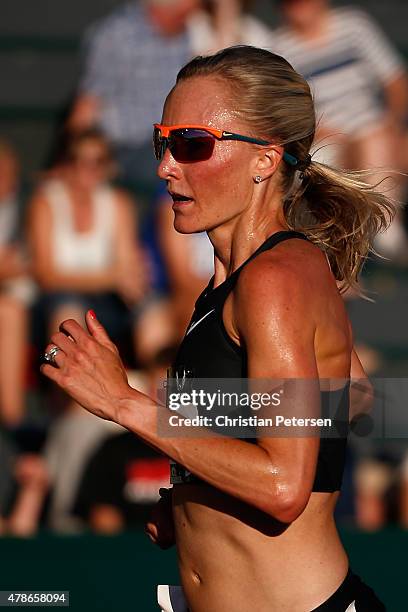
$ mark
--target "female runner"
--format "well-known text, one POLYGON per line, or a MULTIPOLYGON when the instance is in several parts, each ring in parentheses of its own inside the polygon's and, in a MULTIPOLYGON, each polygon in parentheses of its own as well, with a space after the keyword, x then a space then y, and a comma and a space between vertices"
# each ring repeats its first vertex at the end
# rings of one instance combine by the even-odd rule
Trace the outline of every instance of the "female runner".
MULTIPOLYGON (((267 51, 245 46, 230 48, 209 57, 194 59, 180 71, 176 85, 166 100, 161 124, 154 128, 155 153, 160 162, 158 171, 174 201, 175 229, 182 233, 206 231, 214 248, 215 276, 198 300, 192 321, 181 344, 174 368, 182 378, 188 370, 196 378, 296 379, 319 385, 319 381, 358 378, 365 376, 353 349, 352 334, 338 286, 353 286, 376 233, 386 227, 394 211, 391 203, 353 173, 344 173, 312 161, 309 153, 315 133, 315 113, 309 86, 286 60, 267 51)), ((321 438, 315 435, 276 437, 259 435, 251 441, 210 433, 199 438, 181 435, 161 436, 158 432, 158 419, 164 420, 169 411, 129 386, 118 352, 91 310, 86 315, 87 332, 75 320, 65 320, 47 348, 47 356, 52 362, 41 369, 93 414, 119 423, 173 459, 173 489, 164 497, 149 530, 151 538, 164 546, 171 543, 173 527, 185 603, 170 596, 167 609, 200 612, 342 611, 372 612, 385 609, 372 590, 351 572, 333 517, 343 469, 345 438, 321 438)), ((341 416, 348 407, 347 386, 317 392, 323 403, 334 394, 341 416)), ((306 414, 315 410, 313 388, 307 397, 299 395, 297 401, 306 414)))

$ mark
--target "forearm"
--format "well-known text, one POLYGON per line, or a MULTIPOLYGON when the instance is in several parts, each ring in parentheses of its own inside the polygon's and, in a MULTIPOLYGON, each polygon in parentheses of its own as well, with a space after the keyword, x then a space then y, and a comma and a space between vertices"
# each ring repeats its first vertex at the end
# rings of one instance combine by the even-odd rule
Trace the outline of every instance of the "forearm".
POLYGON ((285 477, 284 470, 278 463, 274 463, 268 453, 259 445, 240 440, 220 436, 206 429, 202 429, 203 438, 188 437, 192 429, 177 425, 177 438, 163 437, 158 434, 159 419, 167 419, 169 414, 166 408, 157 404, 151 399, 136 392, 134 396, 124 400, 120 409, 119 423, 137 435, 147 443, 179 463, 198 477, 215 487, 281 520, 287 505, 287 489, 284 485, 285 477), (182 436, 185 430, 186 436, 182 436))

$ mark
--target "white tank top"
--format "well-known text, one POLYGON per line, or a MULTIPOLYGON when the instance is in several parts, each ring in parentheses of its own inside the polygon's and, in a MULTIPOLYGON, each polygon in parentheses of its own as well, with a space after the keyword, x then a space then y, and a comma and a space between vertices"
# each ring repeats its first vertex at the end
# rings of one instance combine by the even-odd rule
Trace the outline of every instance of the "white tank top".
POLYGON ((106 185, 102 185, 95 190, 92 197, 92 212, 93 226, 88 232, 79 232, 75 229, 71 202, 69 194, 62 181, 56 180, 51 180, 44 187, 44 192, 51 209, 52 216, 51 247, 54 259, 54 264, 57 269, 63 271, 78 272, 101 271, 111 265, 113 258, 114 218, 114 192, 112 188, 106 185))
POLYGON ((205 279, 210 277, 214 272, 214 250, 206 232, 202 232, 188 235, 189 245, 189 260, 192 269, 197 276, 205 279))

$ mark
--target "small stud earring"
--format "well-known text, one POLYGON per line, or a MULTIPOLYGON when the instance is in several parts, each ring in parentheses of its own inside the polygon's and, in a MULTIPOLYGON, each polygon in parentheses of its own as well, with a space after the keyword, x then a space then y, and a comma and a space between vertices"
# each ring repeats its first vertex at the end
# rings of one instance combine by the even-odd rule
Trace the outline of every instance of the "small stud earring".
POLYGON ((254 179, 255 183, 257 183, 257 184, 261 183, 263 179, 262 178, 261 176, 257 175, 254 179))

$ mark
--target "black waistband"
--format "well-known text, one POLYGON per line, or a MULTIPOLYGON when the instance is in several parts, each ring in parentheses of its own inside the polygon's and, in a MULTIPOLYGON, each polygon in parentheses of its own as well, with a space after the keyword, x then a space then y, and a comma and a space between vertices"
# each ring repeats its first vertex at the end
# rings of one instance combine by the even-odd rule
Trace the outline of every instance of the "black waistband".
POLYGON ((373 590, 361 580, 359 576, 355 574, 349 569, 345 578, 339 587, 331 597, 311 612, 345 612, 350 605, 355 601, 355 608, 357 612, 386 612, 386 608, 378 598, 373 590))

